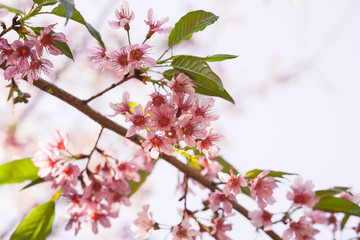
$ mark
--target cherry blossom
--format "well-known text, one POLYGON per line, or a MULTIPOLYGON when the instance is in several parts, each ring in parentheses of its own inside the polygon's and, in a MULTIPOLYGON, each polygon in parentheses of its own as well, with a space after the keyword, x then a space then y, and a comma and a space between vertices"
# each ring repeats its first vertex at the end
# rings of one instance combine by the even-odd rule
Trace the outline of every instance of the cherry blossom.
POLYGON ((153 9, 150 8, 148 11, 147 17, 147 21, 146 19, 145 22, 150 28, 149 31, 146 36, 147 39, 149 39, 155 32, 160 33, 170 33, 172 29, 171 27, 162 28, 160 27, 170 19, 167 17, 159 20, 155 20, 154 16, 153 9))
POLYGON ((156 61, 153 58, 149 57, 147 51, 152 47, 150 46, 145 44, 139 45, 140 44, 136 44, 128 46, 129 57, 128 64, 134 69, 140 69, 142 64, 144 68, 145 67, 153 67, 156 65, 156 61))
POLYGON ((195 93, 194 87, 195 85, 189 77, 182 73, 180 73, 172 79, 167 85, 176 93, 181 95, 185 93, 189 94, 189 95, 193 96, 195 93))
POLYGON ((116 28, 123 28, 128 31, 130 28, 129 24, 131 20, 133 20, 135 15, 133 11, 129 9, 129 5, 127 1, 124 1, 120 8, 120 10, 118 9, 116 9, 115 13, 117 20, 110 21, 108 22, 111 27, 116 28))
POLYGON ((236 198, 234 194, 230 193, 229 195, 225 195, 224 193, 219 191, 220 190, 215 190, 215 192, 211 193, 209 199, 210 205, 210 209, 215 212, 220 207, 220 203, 223 203, 223 206, 225 213, 230 214, 232 210, 232 205, 230 201, 236 201, 236 198))
POLYGON ((263 209, 258 210, 250 211, 248 215, 251 220, 252 225, 256 227, 257 228, 263 227, 265 231, 267 231, 271 230, 272 226, 272 223, 271 218, 274 215, 263 209))
POLYGON ((109 116, 115 116, 119 114, 122 114, 131 113, 131 107, 129 103, 130 96, 128 92, 126 90, 123 94, 122 101, 121 103, 115 103, 117 104, 111 103, 110 102, 110 106, 113 110, 114 112, 115 113, 109 116))
POLYGON ((314 186, 311 181, 306 181, 305 183, 301 177, 297 177, 294 181, 294 185, 290 186, 293 191, 294 192, 288 192, 286 196, 291 201, 293 201, 295 206, 298 206, 303 205, 312 208, 318 200, 318 198, 313 190, 314 186))
POLYGON ((49 79, 53 80, 54 78, 54 72, 48 68, 52 68, 54 67, 51 61, 48 60, 43 58, 39 59, 36 57, 34 52, 29 56, 31 56, 31 60, 27 73, 27 79, 30 84, 34 84, 33 83, 34 80, 38 80, 40 77, 41 73, 44 73, 49 79))
POLYGON ((134 109, 132 114, 128 112, 126 114, 126 122, 132 122, 132 124, 128 130, 126 134, 126 137, 130 137, 132 136, 141 130, 147 129, 146 128, 146 126, 149 121, 149 119, 146 115, 148 114, 149 109, 149 105, 146 106, 144 110, 143 109, 142 105, 141 104, 137 106, 134 109))
POLYGON ((209 158, 216 156, 219 153, 220 149, 217 145, 213 144, 215 143, 213 142, 220 141, 218 140, 224 136, 221 134, 213 134, 211 129, 208 134, 204 139, 199 139, 201 140, 197 141, 197 147, 199 148, 200 152, 204 153, 205 156, 209 158))
POLYGON ((268 205, 266 204, 271 204, 275 203, 276 199, 272 196, 273 194, 273 189, 278 187, 278 186, 275 182, 274 178, 272 177, 266 176, 271 172, 269 171, 263 171, 251 182, 251 186, 250 191, 251 189, 251 195, 253 198, 257 198, 257 202, 259 207, 263 209, 268 205))
POLYGON ((41 56, 44 48, 48 50, 50 54, 55 55, 61 55, 63 54, 60 49, 58 49, 55 45, 54 47, 54 42, 67 42, 66 36, 62 33, 51 33, 52 29, 56 24, 52 24, 44 28, 44 30, 40 30, 40 34, 37 38, 39 44, 37 45, 36 46, 36 50, 39 56, 41 56))
POLYGON ((225 222, 228 217, 233 216, 233 214, 229 214, 229 215, 225 217, 222 212, 217 217, 217 218, 211 220, 211 222, 213 225, 212 229, 211 229, 210 233, 215 239, 224 240, 231 240, 231 238, 226 235, 225 232, 227 231, 231 231, 232 229, 232 224, 230 223, 225 224, 224 222, 225 222))
POLYGON ((103 69, 107 67, 109 63, 109 57, 108 57, 106 49, 98 43, 96 44, 98 45, 90 49, 87 49, 86 51, 90 59, 91 59, 90 66, 95 69, 103 69))
POLYGON ((241 193, 242 192, 240 186, 244 187, 247 186, 247 183, 245 179, 238 174, 239 175, 235 176, 232 169, 230 169, 230 175, 226 173, 220 172, 218 174, 219 179, 224 183, 226 183, 226 184, 223 189, 223 191, 227 196, 232 191, 237 195, 241 193))
POLYGON ((149 152, 150 150, 150 153, 151 157, 157 159, 160 153, 161 152, 170 155, 174 152, 174 148, 172 144, 171 145, 171 141, 164 137, 156 135, 154 132, 149 132, 148 136, 147 137, 148 139, 142 143, 143 148, 144 146, 144 151, 149 152))
POLYGON ((136 231, 135 239, 138 240, 142 240, 147 239, 155 228, 158 228, 154 220, 151 211, 149 214, 148 212, 150 205, 144 205, 142 209, 142 211, 137 213, 138 218, 135 220, 131 226, 131 231, 132 229, 135 233, 136 231))
POLYGON ((189 222, 189 218, 187 217, 185 217, 182 221, 180 225, 175 226, 172 231, 173 239, 174 240, 191 240, 195 239, 196 236, 200 236, 201 235, 200 232, 199 232, 192 228, 192 226, 189 222))
POLYGON ((314 235, 315 235, 320 232, 316 229, 314 229, 310 223, 306 221, 306 217, 305 216, 301 217, 298 223, 294 221, 290 222, 290 226, 287 230, 286 229, 281 237, 285 240, 291 240, 289 239, 296 240, 315 240, 314 235), (294 234, 295 236, 296 237, 292 238, 294 234))

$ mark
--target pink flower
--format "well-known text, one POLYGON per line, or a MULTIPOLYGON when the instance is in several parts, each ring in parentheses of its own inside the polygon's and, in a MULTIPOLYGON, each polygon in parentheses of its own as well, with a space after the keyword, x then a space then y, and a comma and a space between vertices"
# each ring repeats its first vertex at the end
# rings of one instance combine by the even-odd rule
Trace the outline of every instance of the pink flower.
POLYGON ((32 52, 31 56, 31 60, 29 68, 27 72, 27 79, 30 84, 34 84, 33 83, 34 80, 38 80, 40 77, 41 73, 43 73, 49 78, 52 80, 54 79, 54 72, 49 69, 54 67, 51 61, 48 60, 43 58, 39 59, 36 57, 35 52, 32 52))
POLYGON ((150 8, 148 11, 147 17, 147 21, 146 19, 145 22, 150 28, 148 33, 147 34, 146 38, 149 39, 155 32, 160 33, 170 33, 171 31, 171 27, 163 28, 160 27, 170 19, 167 17, 162 19, 158 21, 155 20, 153 16, 153 9, 150 8))
POLYGON ((115 13, 117 20, 108 22, 111 27, 116 28, 123 28, 128 31, 130 28, 129 24, 132 19, 133 21, 134 17, 134 13, 132 10, 130 11, 128 2, 126 1, 124 1, 120 8, 120 10, 118 9, 116 9, 115 13))
POLYGON ((192 147, 190 148, 195 147, 195 139, 199 138, 203 138, 206 136, 207 132, 203 127, 201 123, 202 119, 198 117, 196 117, 191 119, 187 118, 186 118, 180 121, 180 126, 181 126, 178 130, 178 135, 181 140, 184 140, 187 145, 187 146, 192 147))
POLYGON ((93 49, 87 49, 87 53, 91 60, 90 65, 93 69, 97 69, 104 68, 108 66, 109 57, 107 55, 106 49, 98 43, 97 42, 97 46, 92 48, 93 49))
POLYGON ((225 213, 230 214, 232 210, 232 205, 230 201, 236 201, 236 198, 234 194, 230 193, 229 195, 225 195, 224 193, 219 191, 220 190, 215 190, 215 192, 212 192, 210 195, 209 199, 210 205, 210 209, 215 212, 215 211, 219 209, 220 205, 220 203, 223 203, 223 206, 225 213))
POLYGON ((167 103, 166 96, 161 94, 157 92, 155 92, 150 95, 152 99, 151 103, 152 103, 153 106, 158 107, 159 107, 164 104, 167 103))
POLYGON ((150 105, 146 106, 145 110, 143 110, 143 108, 140 103, 140 105, 136 106, 133 111, 133 114, 127 112, 126 115, 126 122, 132 122, 133 126, 132 124, 131 126, 128 130, 125 137, 130 137, 137 133, 137 132, 141 130, 146 129, 149 119, 146 115, 148 114, 149 106, 150 105))
MULTIPOLYGON (((2 64, 8 57, 12 55, 14 51, 8 43, 7 39, 0 38, 0 64, 2 64)), ((7 65, 9 65, 9 62, 7 62, 7 65)))
POLYGON ((302 216, 298 222, 292 221, 290 224, 290 228, 284 231, 282 238, 285 240, 291 240, 289 239, 298 240, 315 240, 314 235, 315 235, 320 232, 318 230, 313 228, 311 224, 306 221, 306 216, 302 216), (295 235, 295 238, 292 238, 293 235, 295 235))
POLYGON ((87 220, 91 222, 92 226, 92 229, 93 233, 97 234, 98 232, 98 225, 97 227, 98 221, 103 227, 107 228, 111 227, 110 221, 108 219, 109 212, 105 209, 101 207, 98 207, 94 209, 88 209, 88 215, 87 220))
POLYGON ((203 170, 201 170, 201 174, 211 179, 216 178, 218 173, 223 169, 223 166, 219 163, 217 161, 213 161, 208 159, 204 156, 200 156, 198 160, 198 162, 203 168, 203 170))
POLYGON ((44 152, 45 151, 37 151, 34 155, 32 159, 33 162, 35 166, 39 167, 38 176, 45 179, 49 179, 57 172, 59 167, 57 166, 56 162, 49 154, 44 152))
POLYGON ((68 135, 65 133, 58 130, 56 130, 54 135, 55 137, 55 142, 50 142, 45 145, 45 148, 51 152, 55 154, 57 154, 62 150, 67 150, 68 135))
POLYGON ((70 185, 76 186, 78 179, 78 178, 80 175, 80 170, 78 166, 76 165, 70 164, 66 167, 63 167, 58 170, 54 179, 54 182, 52 186, 53 188, 57 188, 58 186, 65 185, 70 185))
POLYGON ((176 109, 171 108, 168 104, 166 104, 161 107, 153 107, 150 111, 150 116, 151 124, 150 122, 149 127, 152 131, 156 132, 157 130, 161 130, 161 131, 165 130, 169 131, 170 130, 172 126, 174 126, 177 119, 176 118, 176 109))
POLYGON ((220 213, 217 218, 211 220, 211 222, 213 225, 212 229, 210 233, 215 239, 224 240, 231 240, 231 238, 226 235, 225 232, 227 231, 231 231, 232 229, 232 225, 231 223, 225 224, 223 223, 225 222, 227 217, 232 216, 232 214, 231 214, 226 217, 223 216, 223 213, 220 213))
POLYGON ((220 117, 217 115, 213 114, 210 112, 212 107, 213 107, 215 100, 212 98, 207 98, 200 102, 199 99, 197 99, 195 100, 195 104, 193 108, 191 110, 192 115, 195 117, 195 116, 199 116, 203 118, 203 123, 205 126, 209 126, 211 121, 217 120, 220 117))
POLYGON ((291 201, 293 201, 295 206, 299 206, 303 205, 312 208, 318 200, 320 198, 318 198, 313 190, 314 186, 311 181, 306 181, 305 184, 303 180, 301 177, 297 177, 294 181, 294 184, 290 188, 294 191, 292 192, 288 192, 286 196, 291 201))
POLYGON ((237 176, 234 176, 233 171, 234 170, 230 169, 230 175, 226 173, 220 172, 218 174, 219 180, 227 184, 225 186, 223 189, 223 191, 227 196, 232 191, 237 195, 241 193, 242 192, 240 186, 244 186, 243 187, 247 186, 247 183, 245 179, 238 174, 237 176))
POLYGON ((144 151, 149 152, 150 150, 151 157, 155 159, 159 157, 160 152, 170 155, 174 152, 174 148, 170 141, 166 138, 161 136, 156 135, 154 132, 149 132, 147 137, 148 139, 142 143, 143 148, 144 146, 144 151))
POLYGON ((213 144, 220 139, 224 136, 221 134, 211 134, 212 130, 211 129, 207 137, 198 141, 197 142, 197 146, 200 151, 200 152, 204 153, 205 156, 209 158, 216 156, 219 153, 220 149, 217 145, 213 144))
POLYGON ((127 196, 131 193, 131 190, 128 183, 127 183, 125 179, 116 179, 113 177, 111 178, 110 178, 106 181, 105 185, 107 189, 106 193, 104 196, 105 200, 107 201, 109 206, 114 210, 119 210, 120 204, 121 203, 125 205, 125 206, 129 206, 132 204, 127 196))
POLYGON ((257 198, 257 202, 259 207, 263 209, 268 205, 266 204, 272 204, 276 201, 272 195, 273 193, 273 189, 277 187, 278 187, 273 177, 265 177, 271 172, 269 171, 263 171, 252 181, 250 191, 251 189, 251 195, 253 198, 257 198))
POLYGON ((257 228, 263 227, 264 229, 264 231, 270 231, 272 227, 272 223, 271 218, 274 215, 263 209, 258 210, 250 211, 248 215, 251 220, 252 225, 257 228))
POLYGON ((30 53, 32 48, 38 45, 37 41, 31 40, 30 40, 24 43, 18 40, 15 40, 11 45, 11 47, 14 51, 12 55, 8 57, 8 65, 14 65, 16 64, 21 72, 28 70, 29 66, 28 58, 30 57, 30 53))
POLYGON ((311 219, 311 223, 313 224, 317 223, 322 224, 326 224, 328 223, 328 219, 325 215, 324 212, 317 210, 313 210, 309 211, 305 211, 304 213, 304 216, 309 217, 311 219))
POLYGON ((110 115, 112 117, 117 116, 115 115, 122 114, 131 113, 131 107, 129 103, 129 100, 130 96, 128 92, 126 90, 123 94, 122 101, 121 103, 110 103, 110 107, 114 110, 114 114, 110 115))
POLYGON ((137 44, 132 45, 128 46, 129 56, 129 64, 132 68, 136 69, 140 69, 142 64, 145 67, 153 67, 156 65, 156 61, 153 58, 149 57, 147 51, 151 46, 145 44, 141 45, 137 44))
POLYGON ((128 55, 129 55, 128 51, 128 47, 121 47, 119 51, 113 51, 109 52, 109 64, 108 66, 115 69, 120 76, 122 77, 126 74, 129 73, 130 69, 128 55))
POLYGON ((57 24, 53 24, 44 28, 44 30, 40 30, 40 34, 37 38, 37 39, 39 43, 36 47, 36 50, 39 56, 43 55, 42 54, 43 48, 46 48, 49 52, 50 54, 55 55, 61 55, 63 54, 60 49, 59 49, 53 45, 55 41, 56 42, 67 42, 66 36, 62 33, 51 33, 52 28, 57 24))
POLYGON ((180 73, 172 79, 167 85, 176 93, 178 94, 182 94, 186 93, 192 96, 195 94, 194 85, 195 87, 195 85, 190 78, 186 75, 182 73, 180 73))
POLYGON ((173 239, 174 240, 192 240, 196 237, 201 235, 199 232, 192 228, 191 224, 189 222, 189 218, 187 217, 185 217, 181 224, 174 227, 172 231, 173 239))
POLYGON ((117 168, 118 170, 118 175, 120 178, 124 178, 128 180, 131 180, 135 182, 139 182, 140 180, 140 176, 138 172, 139 169, 138 168, 135 163, 127 162, 124 161, 119 164, 117 168))
POLYGON ((136 232, 135 240, 140 240, 147 239, 153 231, 156 224, 154 220, 151 211, 148 215, 149 205, 145 205, 144 207, 143 205, 142 211, 137 213, 138 218, 135 220, 131 226, 131 230, 135 232, 136 232))

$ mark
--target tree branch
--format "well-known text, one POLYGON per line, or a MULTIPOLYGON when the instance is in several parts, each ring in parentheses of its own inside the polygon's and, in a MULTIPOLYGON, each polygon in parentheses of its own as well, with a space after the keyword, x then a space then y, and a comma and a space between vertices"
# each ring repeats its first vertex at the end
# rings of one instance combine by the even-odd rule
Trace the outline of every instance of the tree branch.
MULTIPOLYGON (((127 129, 119 125, 113 121, 104 116, 87 105, 86 102, 70 94, 57 86, 42 79, 34 81, 33 85, 42 90, 58 98, 72 106, 99 124, 104 128, 106 128, 124 137, 126 136, 127 129)), ((175 167, 182 172, 187 176, 192 178, 200 183, 211 191, 215 191, 217 188, 216 184, 204 176, 197 170, 190 167, 186 165, 174 157, 161 153, 160 157, 175 167)), ((232 205, 234 209, 248 219, 248 210, 243 207, 239 204, 233 201, 232 200, 232 205)), ((128 138, 130 140, 140 146, 145 139, 137 134, 133 136, 128 138)), ((268 236, 275 240, 282 240, 275 232, 271 231, 264 231, 268 236)))

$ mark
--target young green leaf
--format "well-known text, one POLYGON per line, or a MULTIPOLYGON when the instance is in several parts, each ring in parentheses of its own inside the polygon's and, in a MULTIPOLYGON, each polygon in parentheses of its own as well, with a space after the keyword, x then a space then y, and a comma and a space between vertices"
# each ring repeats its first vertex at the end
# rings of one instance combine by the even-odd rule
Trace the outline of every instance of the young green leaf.
MULTIPOLYGON (((88 23, 85 20, 78 10, 75 9, 75 7, 71 19, 79 23, 84 25, 88 30, 91 35, 101 44, 101 46, 105 48, 105 46, 101 38, 101 36, 99 32, 88 23)), ((60 4, 59 6, 55 7, 50 13, 61 17, 66 17, 64 10, 60 4)))
POLYGON ((59 2, 56 0, 34 0, 32 1, 38 5, 38 6, 42 6, 53 5, 59 2))
POLYGON ((221 90, 220 90, 214 86, 210 85, 206 86, 207 87, 199 86, 195 87, 195 92, 201 94, 208 96, 214 96, 222 98, 234 104, 235 104, 235 101, 225 89, 221 90))
POLYGON ((0 166, 0 185, 6 184, 17 183, 24 182, 22 181, 29 180, 34 180, 38 178, 38 167, 34 166, 33 162, 29 159, 22 159, 6 163, 0 166))
POLYGON ((338 194, 347 190, 348 190, 348 187, 335 187, 328 189, 324 190, 320 190, 316 191, 316 195, 323 197, 328 196, 332 196, 338 194))
MULTIPOLYGON (((55 41, 54 40, 53 45, 61 51, 64 55, 73 60, 74 60, 71 50, 66 42, 61 42, 55 41)), ((45 28, 43 27, 31 27, 31 28, 37 36, 40 35, 40 30, 42 30, 45 28)), ((53 31, 50 32, 54 33, 53 31)))
POLYGON ((201 58, 193 56, 182 55, 174 59, 171 65, 172 65, 174 69, 187 75, 192 79, 194 84, 196 85, 195 90, 197 93, 212 96, 217 96, 227 100, 233 103, 235 102, 232 98, 224 88, 220 78, 212 71, 210 67, 205 61, 201 60, 201 58))
POLYGON ((356 204, 350 201, 343 198, 338 198, 331 196, 328 196, 321 198, 317 204, 312 208, 315 210, 320 210, 328 212, 336 213, 339 212, 347 214, 356 216, 360 216, 360 207, 356 204))
POLYGON ((65 17, 66 17, 66 21, 65 26, 70 18, 71 19, 75 10, 75 8, 74 1, 72 0, 58 0, 61 6, 64 11, 65 17))
POLYGON ((213 55, 201 58, 203 61, 210 62, 214 62, 226 60, 231 59, 233 59, 238 57, 238 55, 221 54, 215 54, 217 55, 213 55))
POLYGON ((29 215, 21 222, 13 234, 11 235, 10 240, 45 240, 47 235, 49 234, 51 230, 55 212, 55 201, 50 201, 46 203, 41 205, 40 205, 33 209, 29 215))
POLYGON ((35 178, 37 179, 30 181, 32 182, 28 184, 21 189, 22 190, 26 189, 33 186, 41 183, 45 181, 44 179, 39 177, 40 178, 35 178))
MULTIPOLYGON (((261 172, 265 171, 266 170, 255 169, 246 173, 245 178, 249 179, 253 179, 257 177, 261 172)), ((284 175, 294 175, 294 173, 290 173, 277 171, 270 171, 270 172, 267 176, 282 178, 284 178, 284 175)))
POLYGON ((193 33, 204 30, 208 26, 214 23, 219 17, 212 13, 201 10, 197 11, 189 12, 178 21, 175 25, 169 36, 168 45, 170 48, 184 40, 189 40, 193 33))
POLYGON ((10 12, 14 13, 18 15, 21 15, 23 12, 22 11, 11 7, 3 4, 0 4, 0 9, 2 8, 6 9, 10 12))
POLYGON ((350 216, 349 214, 345 214, 345 215, 342 220, 341 222, 340 229, 343 230, 350 216))
POLYGON ((164 70, 163 75, 166 79, 171 80, 174 74, 177 70, 173 69, 170 69, 165 71, 164 70))

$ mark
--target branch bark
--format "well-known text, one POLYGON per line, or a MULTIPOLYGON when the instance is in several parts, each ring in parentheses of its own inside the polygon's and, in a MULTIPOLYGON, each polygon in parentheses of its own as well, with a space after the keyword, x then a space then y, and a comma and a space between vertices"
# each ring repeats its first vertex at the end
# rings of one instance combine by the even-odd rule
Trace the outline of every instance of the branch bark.
MULTIPOLYGON (((99 124, 104 128, 108 129, 124 137, 126 136, 127 129, 119 125, 101 114, 93 109, 88 105, 86 101, 81 100, 53 84, 42 79, 34 81, 33 85, 42 90, 60 99, 78 110, 99 124)), ((215 183, 201 174, 199 171, 188 166, 183 163, 176 158, 162 153, 160 157, 175 167, 189 177, 197 181, 207 188, 212 192, 218 189, 215 183)), ((232 205, 234 209, 248 219, 248 210, 236 202, 232 201, 232 205)), ((130 140, 140 146, 145 139, 138 135, 133 136, 128 138, 130 140)), ((264 231, 269 237, 275 240, 282 240, 275 232, 271 231, 264 231)))

